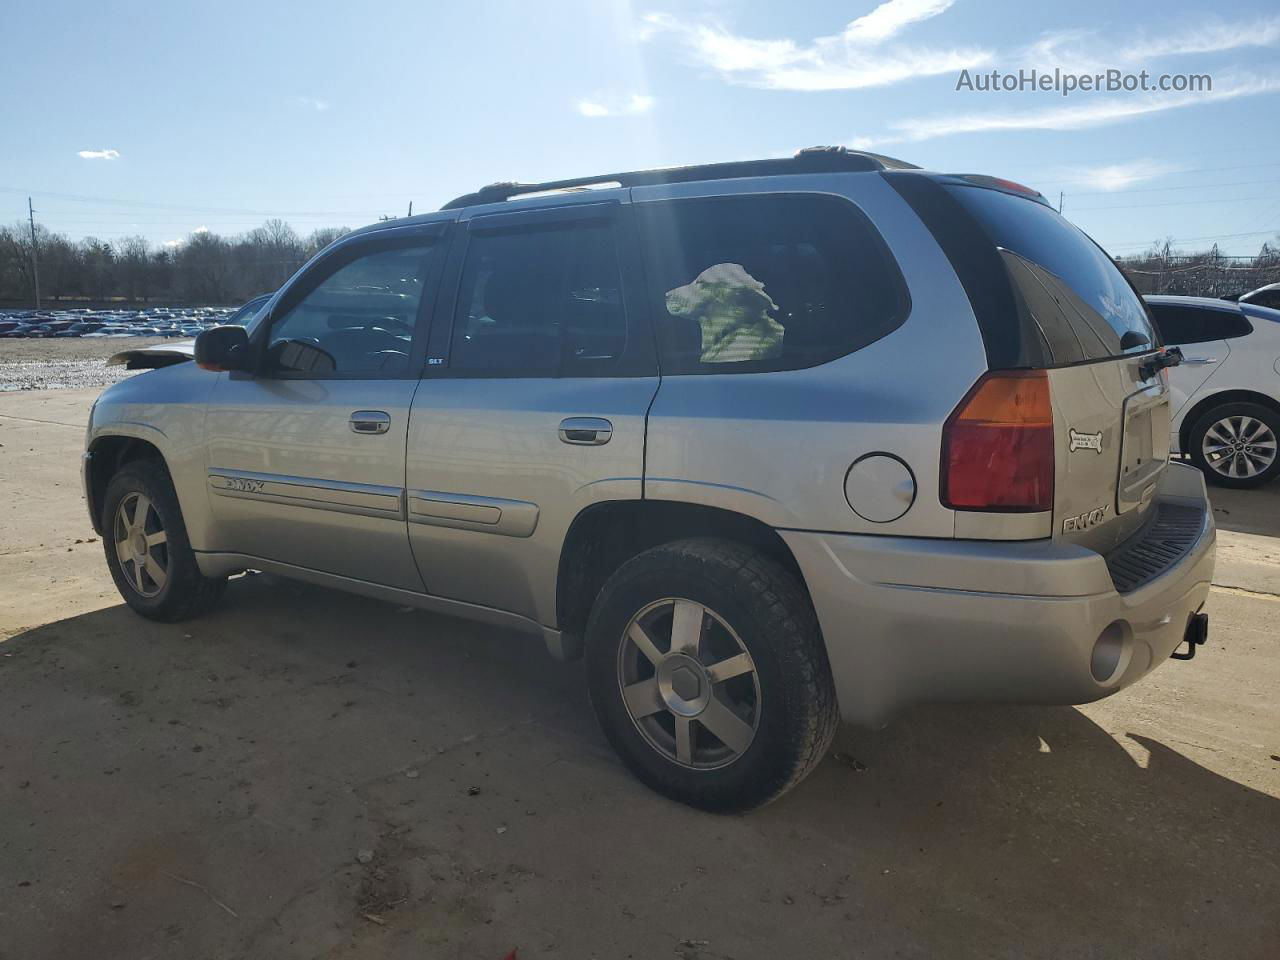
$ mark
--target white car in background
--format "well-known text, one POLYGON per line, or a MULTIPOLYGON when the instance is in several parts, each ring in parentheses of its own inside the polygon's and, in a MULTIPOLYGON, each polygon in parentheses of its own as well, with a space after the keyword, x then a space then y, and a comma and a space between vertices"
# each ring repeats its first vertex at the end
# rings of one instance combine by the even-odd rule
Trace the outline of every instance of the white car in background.
POLYGON ((1277 440, 1280 436, 1280 310, 1216 299, 1172 296, 1145 297, 1165 344, 1182 348, 1183 363, 1168 370, 1171 390, 1171 451, 1186 454, 1213 484, 1239 488, 1260 486, 1280 474, 1277 440))

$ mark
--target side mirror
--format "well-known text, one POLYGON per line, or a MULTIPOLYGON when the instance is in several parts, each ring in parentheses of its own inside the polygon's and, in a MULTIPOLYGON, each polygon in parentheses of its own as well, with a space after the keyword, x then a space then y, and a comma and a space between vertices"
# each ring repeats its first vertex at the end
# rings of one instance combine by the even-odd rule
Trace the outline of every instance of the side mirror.
POLYGON ((213 327, 202 332, 196 337, 194 355, 195 362, 200 368, 213 371, 226 371, 247 369, 249 361, 249 340, 247 331, 241 326, 230 325, 213 327))

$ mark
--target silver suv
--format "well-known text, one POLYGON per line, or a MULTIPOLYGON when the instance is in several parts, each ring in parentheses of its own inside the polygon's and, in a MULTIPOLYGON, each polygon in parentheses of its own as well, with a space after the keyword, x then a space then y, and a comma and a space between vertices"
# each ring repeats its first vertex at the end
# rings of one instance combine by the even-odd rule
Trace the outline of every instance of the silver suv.
POLYGON ((1116 692, 1204 639, 1215 533, 1199 471, 1169 462, 1168 354, 1161 349, 1142 301, 1104 252, 1026 187, 989 177, 936 175, 877 155, 818 149, 797 157, 484 188, 428 215, 374 225, 339 239, 285 284, 251 326, 211 328, 194 341, 194 364, 160 346, 130 365, 167 365, 109 388, 92 411, 84 473, 88 504, 121 596, 143 616, 172 621, 208 611, 232 574, 250 568, 538 634, 562 660, 585 654, 592 701, 607 738, 640 779, 662 793, 705 809, 743 810, 772 800, 804 777, 824 755, 839 721, 878 727, 903 706, 924 701, 1089 702, 1116 692))

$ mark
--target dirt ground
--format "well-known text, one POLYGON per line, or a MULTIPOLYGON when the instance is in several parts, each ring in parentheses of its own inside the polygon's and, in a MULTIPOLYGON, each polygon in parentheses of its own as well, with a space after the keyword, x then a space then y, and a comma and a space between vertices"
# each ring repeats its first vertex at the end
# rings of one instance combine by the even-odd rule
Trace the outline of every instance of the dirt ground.
POLYGON ((122 365, 107 367, 104 360, 119 352, 164 342, 164 338, 129 337, 125 338, 64 338, 0 339, 0 392, 35 390, 105 387, 130 374, 122 365))
POLYGON ((679 807, 645 790, 617 762, 592 721, 580 664, 556 665, 533 640, 462 622, 256 575, 235 580, 216 614, 191 624, 159 625, 135 617, 119 602, 85 512, 76 474, 92 390, 0 394, 0 958, 506 958, 753 958, 832 957, 1277 958, 1280 945, 1280 489, 1214 495, 1222 542, 1209 645, 1192 663, 1171 662, 1120 696, 1084 708, 938 707, 916 709, 880 733, 847 733, 812 777, 776 804, 744 817, 715 817, 679 807))

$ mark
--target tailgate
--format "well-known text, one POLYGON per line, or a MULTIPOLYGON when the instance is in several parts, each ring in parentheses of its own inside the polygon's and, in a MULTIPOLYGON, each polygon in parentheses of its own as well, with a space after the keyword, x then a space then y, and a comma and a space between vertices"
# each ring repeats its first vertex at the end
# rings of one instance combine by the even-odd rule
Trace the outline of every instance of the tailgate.
POLYGON ((1147 515, 1159 477, 1167 465, 1170 433, 1169 391, 1162 375, 1144 381, 1139 373, 1140 359, 1125 357, 1107 361, 1053 369, 1048 372, 1054 414, 1055 454, 1054 536, 1104 553, 1136 531, 1147 515))

